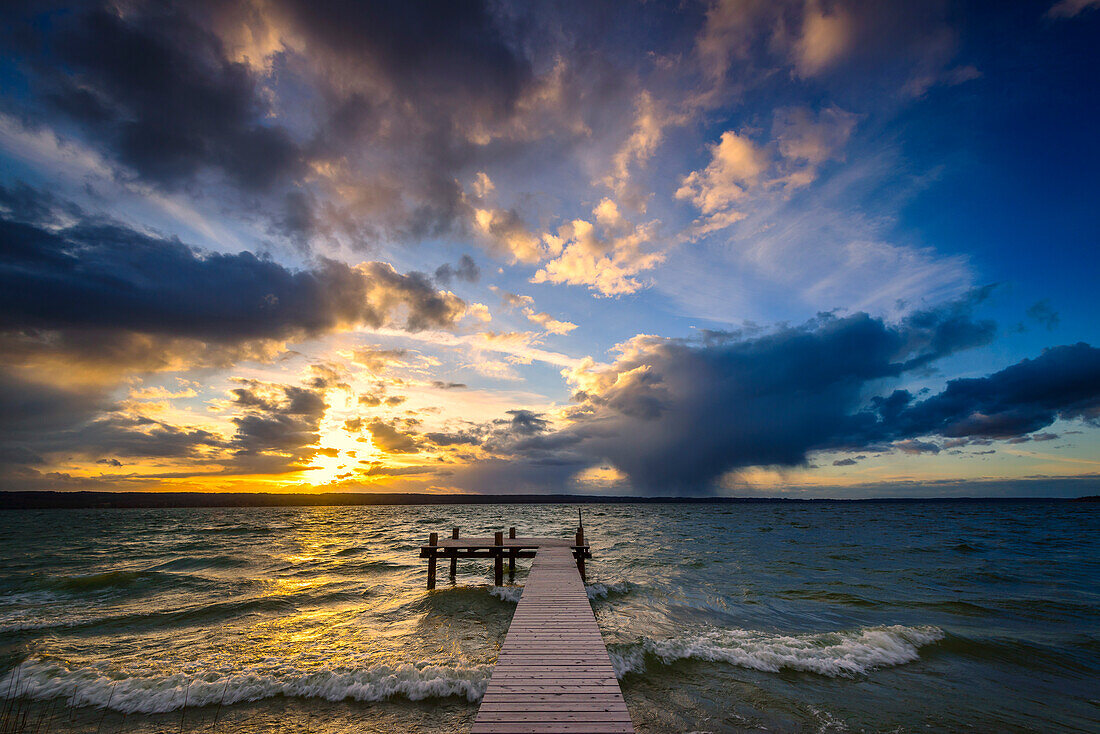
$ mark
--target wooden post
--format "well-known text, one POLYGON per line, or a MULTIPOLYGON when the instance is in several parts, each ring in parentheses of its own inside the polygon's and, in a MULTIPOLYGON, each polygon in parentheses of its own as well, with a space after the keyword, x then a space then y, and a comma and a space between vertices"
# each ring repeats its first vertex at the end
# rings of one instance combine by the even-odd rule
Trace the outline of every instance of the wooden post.
MULTIPOLYGON (((454 580, 456 576, 457 564, 457 555, 458 549, 452 549, 454 555, 451 556, 449 574, 451 580, 454 580)), ((452 531, 452 539, 459 539, 459 528, 455 527, 452 531)))
POLYGON ((494 541, 497 547, 494 551, 494 577, 496 586, 503 586, 503 532, 498 530, 495 534, 494 541))
MULTIPOLYGON (((508 570, 510 581, 514 581, 516 555, 517 551, 514 549, 509 552, 508 566, 508 570)), ((516 539, 516 527, 510 527, 509 532, 509 539, 516 539)))
MULTIPOLYGON (((430 552, 428 563, 428 568, 427 589, 435 589, 437 555, 435 550, 430 552)), ((433 532, 429 537, 429 546, 437 546, 438 542, 438 534, 433 532)))
POLYGON ((576 552, 577 564, 578 570, 583 580, 586 580, 585 565, 584 538, 584 533, 583 526, 579 527, 576 534, 576 545, 580 547, 576 552))

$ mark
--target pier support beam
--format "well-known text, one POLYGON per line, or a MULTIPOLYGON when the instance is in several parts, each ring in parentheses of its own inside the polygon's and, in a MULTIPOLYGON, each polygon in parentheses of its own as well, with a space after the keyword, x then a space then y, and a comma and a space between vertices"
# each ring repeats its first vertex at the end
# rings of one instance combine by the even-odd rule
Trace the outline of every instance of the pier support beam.
MULTIPOLYGON (((450 561, 449 576, 452 581, 455 580, 457 568, 457 552, 456 555, 452 555, 450 561)), ((452 533, 452 539, 459 539, 459 527, 454 527, 452 533)))
MULTIPOLYGON (((517 550, 513 550, 509 552, 508 563, 508 573, 510 582, 514 582, 515 568, 516 556, 517 550)), ((514 540, 516 537, 516 528, 512 526, 509 530, 509 539, 514 540)))
POLYGON ((494 550, 494 581, 496 586, 503 586, 503 532, 499 531, 495 533, 494 540, 496 548, 494 550))
MULTIPOLYGON (((577 567, 581 577, 582 581, 586 581, 585 560, 585 552, 582 550, 576 554, 577 567)), ((576 545, 582 547, 585 545, 584 540, 584 533, 583 526, 579 526, 576 535, 576 545)))
MULTIPOLYGON (((435 589, 436 577, 437 554, 433 552, 429 557, 428 562, 428 566, 427 589, 435 589)), ((438 534, 433 532, 429 537, 429 546, 438 546, 438 534)))

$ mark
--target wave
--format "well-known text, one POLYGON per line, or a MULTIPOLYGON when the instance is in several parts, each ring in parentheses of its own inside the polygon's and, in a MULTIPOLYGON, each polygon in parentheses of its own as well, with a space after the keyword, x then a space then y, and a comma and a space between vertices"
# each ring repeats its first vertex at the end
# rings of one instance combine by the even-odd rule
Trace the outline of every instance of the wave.
POLYGON ((228 676, 214 670, 204 674, 177 674, 166 676, 107 677, 94 668, 70 668, 56 660, 26 660, 0 680, 0 695, 14 694, 39 700, 66 699, 68 705, 108 708, 127 714, 136 713, 149 714, 170 712, 181 708, 252 701, 279 696, 339 700, 378 701, 394 697, 403 697, 414 701, 430 698, 462 697, 471 702, 481 700, 493 668, 487 665, 449 666, 426 663, 373 666, 361 669, 301 671, 280 666, 276 672, 266 669, 247 669, 228 676))
POLYGON ((714 629, 694 635, 664 640, 643 639, 637 643, 610 646, 611 659, 619 679, 631 673, 644 673, 649 663, 656 662, 668 665, 680 660, 723 662, 754 670, 774 672, 786 669, 810 672, 831 677, 852 677, 879 668, 903 664, 919 659, 918 648, 943 640, 944 631, 932 626, 909 627, 895 626, 863 628, 850 632, 819 633, 785 636, 749 630, 714 629))
POLYGON ((586 585, 586 592, 589 600, 594 600, 602 598, 606 598, 612 595, 623 595, 629 593, 632 585, 628 582, 622 582, 606 584, 599 582, 586 585))
MULTIPOLYGON (((610 595, 625 594, 630 592, 630 584, 624 580, 617 583, 591 583, 585 585, 584 591, 588 596, 588 600, 605 599, 610 595)), ((501 601, 516 604, 524 593, 524 587, 489 587, 488 593, 492 594, 501 601)))
MULTIPOLYGON (((610 584, 598 583, 589 584, 585 586, 586 593, 589 600, 605 598, 611 595, 620 595, 629 593, 631 587, 628 581, 610 584)), ((500 587, 494 586, 489 588, 489 593, 503 601, 514 603, 518 603, 522 595, 523 586, 512 586, 500 587)))
POLYGON ((43 619, 40 610, 16 610, 0 614, 0 632, 16 632, 34 630, 65 630, 71 632, 92 632, 98 634, 111 631, 132 632, 150 629, 183 628, 216 623, 249 615, 261 615, 294 613, 303 608, 313 608, 345 603, 361 603, 371 592, 358 590, 346 590, 335 584, 330 590, 314 589, 296 593, 193 605, 157 611, 136 611, 129 613, 111 613, 115 609, 107 609, 105 614, 94 614, 94 609, 90 608, 78 613, 67 612, 43 619))
POLYGON ((149 570, 158 571, 198 570, 213 569, 228 569, 246 567, 250 565, 249 561, 243 558, 229 555, 218 555, 216 556, 181 556, 154 567, 149 570))
POLYGON ((145 573, 138 571, 113 571, 89 575, 61 577, 51 582, 52 587, 74 592, 89 591, 131 586, 145 577, 145 573))
POLYGON ((523 590, 523 586, 510 586, 504 587, 498 586, 494 586, 489 589, 490 594, 504 601, 514 603, 518 603, 522 595, 523 590))

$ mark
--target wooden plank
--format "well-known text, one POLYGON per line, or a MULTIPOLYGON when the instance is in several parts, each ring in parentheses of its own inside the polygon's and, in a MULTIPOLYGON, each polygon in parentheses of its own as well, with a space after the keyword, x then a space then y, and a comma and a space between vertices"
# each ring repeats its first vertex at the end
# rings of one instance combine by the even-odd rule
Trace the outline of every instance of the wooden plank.
POLYGON ((633 734, 634 730, 629 722, 491 722, 481 723, 475 722, 475 728, 470 731, 479 734, 633 734))
MULTIPOLYGON (((539 547, 473 728, 471 734, 631 734, 633 730, 628 711, 585 590, 569 539, 539 547)), ((507 538, 505 544, 527 540, 507 538)))

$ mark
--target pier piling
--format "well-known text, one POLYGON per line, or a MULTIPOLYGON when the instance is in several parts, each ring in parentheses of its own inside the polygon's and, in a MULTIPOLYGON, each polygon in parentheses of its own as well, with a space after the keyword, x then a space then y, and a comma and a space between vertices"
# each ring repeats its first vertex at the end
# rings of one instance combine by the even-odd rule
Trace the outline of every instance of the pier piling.
POLYGON ((503 532, 499 531, 495 533, 494 539, 496 548, 494 550, 494 577, 496 586, 503 586, 503 532))
MULTIPOLYGON (((437 555, 433 553, 429 558, 428 567, 427 587, 430 589, 435 589, 437 555)), ((438 546, 438 534, 433 532, 429 537, 429 546, 438 546)))
MULTIPOLYGON (((516 556, 516 552, 514 549, 509 552, 508 559, 508 566, 509 580, 514 581, 516 556)), ((509 528, 509 540, 515 540, 516 536, 516 529, 514 526, 509 528)))
MULTIPOLYGON (((449 576, 452 581, 455 580, 457 568, 457 552, 450 558, 449 576)), ((459 528, 455 527, 452 531, 452 539, 459 539, 459 528)))

